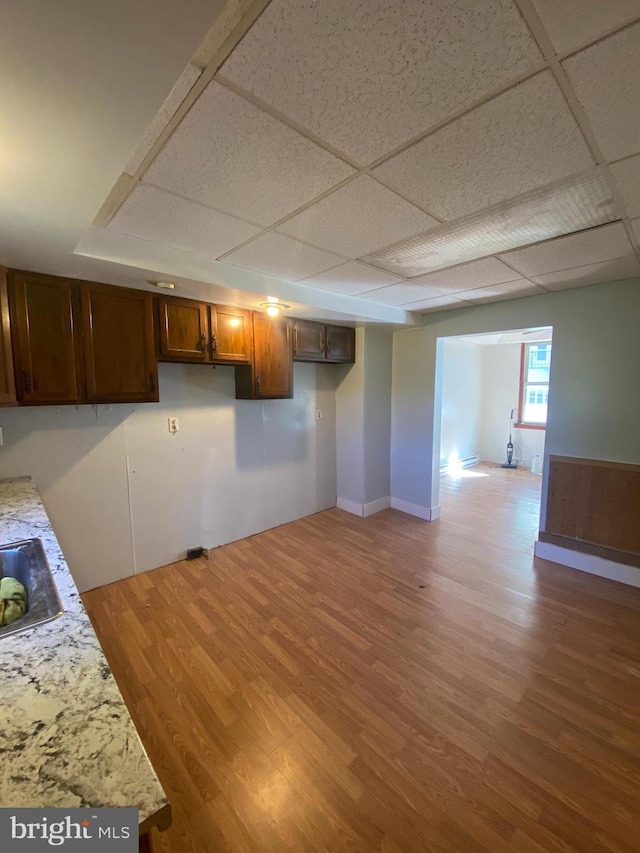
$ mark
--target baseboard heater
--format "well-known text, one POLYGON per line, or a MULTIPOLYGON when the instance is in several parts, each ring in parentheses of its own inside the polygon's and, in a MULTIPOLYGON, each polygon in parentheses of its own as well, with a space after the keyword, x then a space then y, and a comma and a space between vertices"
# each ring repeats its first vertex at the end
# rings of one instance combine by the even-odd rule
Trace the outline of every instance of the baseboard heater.
MULTIPOLYGON (((472 466, 478 463, 480 459, 478 455, 474 455, 457 461, 456 466, 458 468, 467 468, 472 466)), ((447 469, 448 469, 450 464, 449 460, 445 460, 440 462, 440 473, 446 473, 447 469)))

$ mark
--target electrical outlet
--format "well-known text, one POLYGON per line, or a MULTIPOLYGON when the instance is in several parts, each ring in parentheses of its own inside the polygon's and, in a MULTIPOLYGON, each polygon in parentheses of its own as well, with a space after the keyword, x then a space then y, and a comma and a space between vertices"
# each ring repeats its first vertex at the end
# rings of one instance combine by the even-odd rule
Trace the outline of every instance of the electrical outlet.
POLYGON ((317 409, 316 414, 316 419, 318 420, 322 420, 324 417, 321 409, 317 409))
POLYGON ((179 430, 179 422, 177 417, 169 417, 168 420, 168 431, 173 434, 177 433, 179 430))

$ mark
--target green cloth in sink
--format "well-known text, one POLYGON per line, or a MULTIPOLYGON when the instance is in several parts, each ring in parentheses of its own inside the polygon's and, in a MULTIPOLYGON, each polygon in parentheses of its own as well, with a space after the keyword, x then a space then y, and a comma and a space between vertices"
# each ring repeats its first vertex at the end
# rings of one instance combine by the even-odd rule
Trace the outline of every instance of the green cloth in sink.
POLYGON ((11 577, 3 577, 0 581, 0 627, 10 624, 26 613, 27 607, 27 592, 23 584, 11 577))

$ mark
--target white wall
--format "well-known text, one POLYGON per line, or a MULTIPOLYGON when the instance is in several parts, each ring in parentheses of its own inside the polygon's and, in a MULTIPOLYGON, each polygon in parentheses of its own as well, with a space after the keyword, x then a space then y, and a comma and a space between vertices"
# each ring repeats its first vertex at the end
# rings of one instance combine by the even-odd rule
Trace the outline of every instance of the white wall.
POLYGON ((384 328, 370 327, 356 329, 356 364, 339 367, 336 376, 337 505, 361 517, 389 506, 390 497, 391 372, 392 350, 392 334, 384 328))
POLYGON ((482 402, 484 391, 483 351, 485 347, 478 344, 456 339, 448 339, 444 341, 442 367, 442 412, 440 446, 440 463, 445 462, 454 454, 459 460, 480 454, 482 402))
MULTIPOLYGON (((503 463, 506 458, 506 446, 509 434, 509 418, 511 410, 515 409, 514 416, 517 421, 520 384, 521 343, 512 344, 495 344, 482 346, 483 351, 482 374, 482 405, 480 423, 480 455, 483 460, 503 463)), ((538 454, 542 457, 544 453, 545 430, 521 428, 514 428, 512 435, 515 447, 514 458, 519 461, 526 467, 530 467, 534 456, 538 454)))
POLYGON ((626 281, 568 290, 427 315, 424 328, 397 332, 394 337, 391 468, 392 498, 414 503, 427 511, 438 503, 439 477, 433 463, 439 461, 439 413, 435 397, 438 338, 527 327, 553 326, 553 347, 542 500, 541 529, 544 529, 548 459, 550 453, 635 463, 640 462, 640 406, 632 384, 640 372, 640 347, 638 343, 638 318, 640 314, 640 278, 626 281))
POLYGON ((275 401, 235 401, 234 368, 162 363, 159 367, 160 404, 3 409, 0 415, 5 444, 0 449, 0 478, 32 474, 77 583, 82 591, 180 559, 189 546, 214 547, 335 505, 336 491, 334 367, 325 365, 295 364, 295 399, 275 401), (178 416, 181 430, 172 436, 167 429, 167 417, 178 416), (325 419, 315 420, 318 407, 325 419))

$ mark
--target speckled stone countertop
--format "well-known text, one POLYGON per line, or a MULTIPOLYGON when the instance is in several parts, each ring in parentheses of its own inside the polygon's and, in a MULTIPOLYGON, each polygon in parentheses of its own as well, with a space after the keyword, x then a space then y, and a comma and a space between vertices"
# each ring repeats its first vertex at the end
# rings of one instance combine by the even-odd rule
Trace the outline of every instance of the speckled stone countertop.
POLYGON ((37 536, 42 540, 65 613, 57 619, 0 640, 0 807, 139 807, 141 832, 157 824, 163 829, 170 821, 170 811, 163 789, 149 761, 77 591, 37 491, 30 478, 0 481, 0 545, 37 536))

